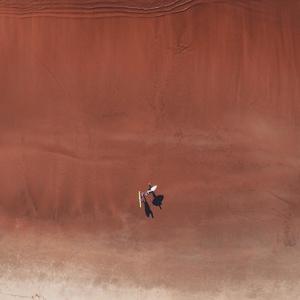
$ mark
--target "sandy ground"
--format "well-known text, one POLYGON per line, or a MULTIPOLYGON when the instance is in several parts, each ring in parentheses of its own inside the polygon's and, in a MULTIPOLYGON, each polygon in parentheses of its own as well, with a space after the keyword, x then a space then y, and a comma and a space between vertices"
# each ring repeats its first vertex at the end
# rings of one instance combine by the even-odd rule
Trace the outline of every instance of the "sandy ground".
POLYGON ((300 273, 299 236, 300 215, 299 188, 300 172, 299 97, 300 9, 297 1, 68 1, 0 1, 0 247, 0 299, 31 298, 36 294, 48 300, 115 299, 203 299, 222 300, 249 299, 300 299, 299 277, 300 273), (147 219, 137 205, 137 190, 144 190, 148 182, 159 184, 159 191, 165 195, 163 210, 154 210, 154 219, 147 219))

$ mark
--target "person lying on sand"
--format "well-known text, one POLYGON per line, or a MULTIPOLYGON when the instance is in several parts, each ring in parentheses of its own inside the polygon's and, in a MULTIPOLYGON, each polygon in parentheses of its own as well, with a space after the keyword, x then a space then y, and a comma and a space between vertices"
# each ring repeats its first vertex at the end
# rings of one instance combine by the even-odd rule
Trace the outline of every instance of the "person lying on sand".
POLYGON ((141 193, 141 201, 144 205, 145 213, 147 217, 150 217, 150 215, 153 219, 154 217, 153 213, 147 201, 145 193, 141 193))

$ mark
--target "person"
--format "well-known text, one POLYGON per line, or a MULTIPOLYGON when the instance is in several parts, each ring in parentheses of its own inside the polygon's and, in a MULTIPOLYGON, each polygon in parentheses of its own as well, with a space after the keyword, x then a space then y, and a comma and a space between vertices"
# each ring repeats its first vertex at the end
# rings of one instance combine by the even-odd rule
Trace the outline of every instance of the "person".
POLYGON ((148 218, 151 216, 153 219, 154 217, 154 216, 149 204, 148 203, 145 196, 145 193, 142 193, 141 196, 142 202, 144 205, 145 213, 148 218))

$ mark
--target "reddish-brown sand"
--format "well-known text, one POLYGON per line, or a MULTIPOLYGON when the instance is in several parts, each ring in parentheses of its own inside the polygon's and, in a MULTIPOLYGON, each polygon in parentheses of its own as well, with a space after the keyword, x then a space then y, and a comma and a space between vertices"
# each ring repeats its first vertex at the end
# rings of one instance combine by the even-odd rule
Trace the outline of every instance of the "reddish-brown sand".
POLYGON ((167 1, 126 0, 94 1, 73 0, 53 1, 10 0, 0 3, 0 299, 29 298, 37 293, 48 300, 123 299, 216 299, 221 300, 260 299, 300 299, 300 251, 299 243, 300 209, 300 96, 299 83, 300 51, 300 1, 287 0, 167 1), (154 209, 155 219, 147 219, 137 203, 137 191, 145 189, 148 182, 159 184, 159 191, 165 195, 163 210, 154 209))

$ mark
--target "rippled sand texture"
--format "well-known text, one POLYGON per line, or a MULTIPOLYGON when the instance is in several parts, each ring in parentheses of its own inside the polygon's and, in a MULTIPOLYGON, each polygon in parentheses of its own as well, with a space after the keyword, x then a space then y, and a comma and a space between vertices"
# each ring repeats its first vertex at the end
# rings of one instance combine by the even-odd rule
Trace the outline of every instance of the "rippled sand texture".
POLYGON ((37 294, 48 300, 123 299, 209 299, 213 300, 268 299, 300 299, 300 275, 299 233, 300 219, 300 104, 299 75, 300 53, 300 6, 298 0, 166 1, 83 1, 1 0, 0 8, 0 299, 29 298, 37 294), (158 184, 166 199, 162 210, 154 210, 155 219, 147 219, 137 205, 137 190, 143 189, 149 181, 158 184))

